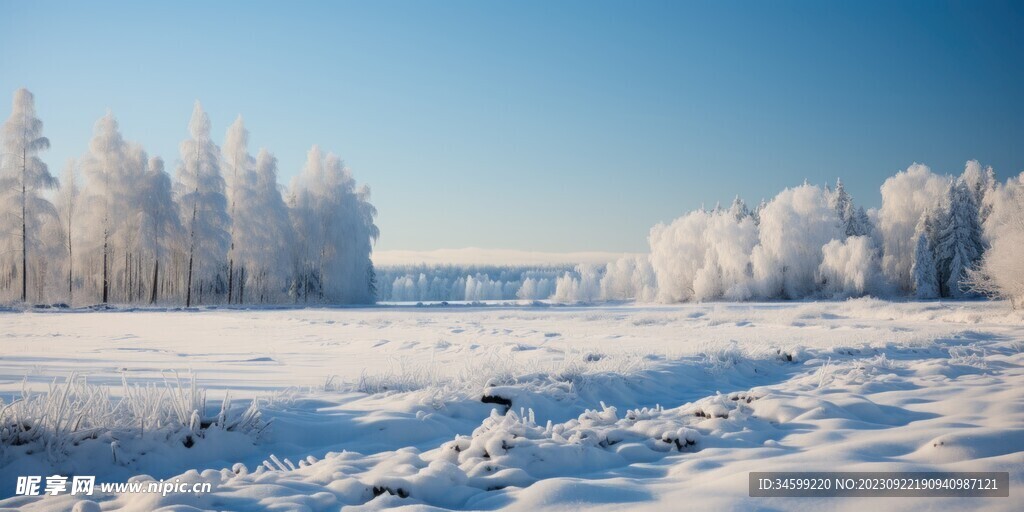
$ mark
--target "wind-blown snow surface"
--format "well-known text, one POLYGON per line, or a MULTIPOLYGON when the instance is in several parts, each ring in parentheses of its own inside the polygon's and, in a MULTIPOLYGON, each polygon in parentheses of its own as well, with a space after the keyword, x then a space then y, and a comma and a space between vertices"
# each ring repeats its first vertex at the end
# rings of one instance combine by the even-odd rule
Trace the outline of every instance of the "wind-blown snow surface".
MULTIPOLYGON (((190 449, 179 443, 132 442, 131 434, 119 434, 119 451, 112 455, 107 436, 81 442, 56 461, 14 445, 2 454, 0 496, 11 496, 15 475, 96 474, 103 481, 156 478, 213 482, 213 492, 205 495, 94 495, 104 510, 201 509, 335 510, 346 504, 370 509, 403 506, 467 509, 621 508, 662 510, 683 505, 702 508, 860 509, 1013 509, 1020 504, 1024 470, 1024 316, 1000 302, 898 303, 861 299, 848 302, 574 307, 464 306, 405 308, 0 313, 0 394, 9 402, 24 386, 39 391, 75 372, 118 395, 123 382, 161 382, 171 371, 196 373, 212 402, 229 389, 235 403, 261 396, 270 426, 258 440, 226 432, 198 439, 190 449), (748 499, 747 472, 817 470, 865 471, 1010 471, 1011 497, 983 499, 748 499)), ((11 497, 0 505, 31 510, 68 510, 79 497, 11 497)))

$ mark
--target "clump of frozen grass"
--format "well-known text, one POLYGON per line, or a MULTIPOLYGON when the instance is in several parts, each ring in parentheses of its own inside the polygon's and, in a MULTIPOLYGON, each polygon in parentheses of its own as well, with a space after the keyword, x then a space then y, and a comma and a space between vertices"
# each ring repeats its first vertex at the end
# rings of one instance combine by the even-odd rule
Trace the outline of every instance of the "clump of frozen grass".
POLYGON ((207 415, 206 391, 197 386, 194 374, 183 381, 176 375, 165 378, 162 384, 130 385, 126 379, 122 380, 122 397, 114 398, 107 387, 91 385, 85 378, 73 374, 63 382, 53 381, 45 393, 33 393, 23 387, 21 396, 6 404, 0 398, 0 450, 5 452, 16 446, 39 445, 52 462, 58 462, 66 456, 73 446, 90 439, 111 439, 112 450, 117 439, 146 437, 182 443, 187 449, 213 429, 243 433, 257 439, 270 423, 262 420, 260 400, 253 400, 245 407, 232 407, 230 395, 226 394, 216 414, 207 415))
POLYGON ((732 340, 727 344, 715 344, 705 343, 699 355, 700 363, 703 366, 711 373, 719 373, 732 368, 748 357, 747 356, 736 341, 732 340))
POLYGON ((404 357, 400 358, 389 358, 381 373, 369 373, 364 369, 354 387, 355 391, 370 394, 375 394, 389 392, 409 392, 437 385, 442 381, 437 365, 432 361, 425 363, 420 363, 410 358, 404 357))
POLYGON ((1024 352, 1024 340, 1014 340, 1009 343, 1010 349, 1015 353, 1019 354, 1024 352))
POLYGON ((835 378, 835 368, 832 364, 830 356, 819 368, 815 373, 814 379, 816 382, 818 388, 822 388, 833 381, 835 378))
POLYGON ((426 361, 413 358, 392 358, 377 372, 364 371, 356 382, 347 382, 334 376, 328 378, 323 385, 323 390, 329 392, 355 391, 369 394, 423 392, 426 401, 440 408, 447 401, 478 398, 482 390, 499 386, 516 386, 528 389, 546 389, 559 388, 569 395, 589 385, 596 377, 607 378, 611 376, 626 379, 649 368, 649 361, 645 354, 635 351, 614 354, 570 349, 560 358, 519 360, 515 351, 505 352, 497 350, 466 361, 460 366, 443 365, 431 359, 426 361))
POLYGON ((820 389, 834 385, 840 386, 847 385, 860 385, 892 379, 894 371, 902 367, 899 362, 889 359, 884 352, 869 358, 864 358, 837 364, 832 361, 831 357, 826 361, 814 372, 800 380, 820 389))
POLYGON ((987 369, 987 363, 985 360, 985 352, 982 348, 980 355, 977 350, 966 347, 955 347, 948 348, 950 363, 956 365, 968 366, 983 369, 987 369))

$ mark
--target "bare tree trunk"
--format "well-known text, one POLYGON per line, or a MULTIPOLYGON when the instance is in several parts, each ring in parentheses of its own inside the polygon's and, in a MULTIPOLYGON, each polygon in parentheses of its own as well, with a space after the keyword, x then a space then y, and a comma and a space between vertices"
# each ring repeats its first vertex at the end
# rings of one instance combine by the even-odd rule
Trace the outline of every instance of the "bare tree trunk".
POLYGON ((68 260, 69 264, 68 275, 68 290, 69 294, 68 299, 68 305, 72 307, 74 302, 73 297, 73 258, 72 235, 72 224, 71 220, 73 213, 72 209, 69 205, 68 212, 68 260))
POLYGON ((27 293, 27 201, 27 189, 26 185, 27 177, 27 157, 26 150, 23 146, 22 186, 22 278, 21 301, 26 303, 27 293))
POLYGON ((193 274, 194 252, 195 248, 195 223, 197 211, 197 204, 194 202, 193 214, 190 231, 190 243, 187 284, 186 301, 186 307, 190 307, 191 305, 192 280, 193 274))
POLYGON ((155 304, 157 297, 157 292, 159 269, 159 258, 157 258, 155 262, 152 280, 151 290, 149 302, 151 304, 155 304))
POLYGON ((244 303, 244 297, 245 275, 245 268, 243 265, 240 269, 239 286, 239 292, 238 303, 240 304, 244 303))
POLYGON ((190 245, 190 253, 189 258, 187 278, 186 299, 186 307, 189 307, 191 304, 191 297, 192 279, 193 273, 194 251, 194 230, 192 236, 192 242, 190 245))
MULTIPOLYGON (((228 298, 227 302, 229 305, 232 303, 233 295, 233 279, 234 273, 233 258, 229 258, 229 263, 228 298)), ((233 243, 232 248, 233 250, 233 243)))
POLYGON ((108 267, 108 229, 106 226, 107 221, 105 219, 103 251, 103 273, 102 296, 102 303, 106 304, 108 301, 109 284, 108 267))
POLYGON ((129 252, 126 248, 124 263, 125 261, 125 266, 122 285, 123 291, 123 297, 126 302, 131 302, 131 298, 130 294, 131 290, 130 256, 129 252))

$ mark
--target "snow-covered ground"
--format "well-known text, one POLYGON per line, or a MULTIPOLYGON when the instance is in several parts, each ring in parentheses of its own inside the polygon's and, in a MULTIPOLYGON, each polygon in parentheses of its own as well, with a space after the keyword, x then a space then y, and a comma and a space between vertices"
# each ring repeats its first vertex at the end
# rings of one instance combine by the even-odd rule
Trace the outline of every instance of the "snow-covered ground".
POLYGON ((620 508, 661 510, 678 507, 800 509, 1017 509, 1024 495, 1024 318, 1001 302, 892 302, 864 299, 843 302, 733 303, 658 306, 626 304, 582 307, 502 304, 321 309, 240 309, 0 312, 0 396, 8 404, 27 395, 38 406, 47 391, 120 399, 126 395, 163 396, 170 403, 195 403, 190 376, 207 394, 202 419, 215 418, 230 391, 229 418, 240 418, 253 399, 259 407, 248 428, 198 427, 179 432, 165 420, 138 427, 111 419, 116 416, 144 422, 156 413, 90 407, 79 424, 109 425, 47 445, 41 438, 0 447, 0 506, 42 510, 71 510, 79 497, 13 497, 16 475, 97 475, 100 481, 160 479, 213 482, 211 494, 93 495, 103 509, 150 510, 166 506, 240 510, 335 510, 344 505, 371 508, 414 506, 460 509, 620 508), (1009 471, 1010 498, 960 499, 747 498, 747 472, 776 470, 921 471, 1009 471), (74 374, 75 387, 61 384, 74 374))

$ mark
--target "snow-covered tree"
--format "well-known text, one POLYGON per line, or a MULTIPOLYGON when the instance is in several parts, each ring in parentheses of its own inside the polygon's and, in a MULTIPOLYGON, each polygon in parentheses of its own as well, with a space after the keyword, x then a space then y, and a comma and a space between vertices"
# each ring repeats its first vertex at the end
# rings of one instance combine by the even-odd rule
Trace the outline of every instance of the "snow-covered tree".
POLYGON ((751 253, 753 276, 759 295, 770 298, 784 298, 793 299, 806 297, 816 289, 816 275, 823 258, 822 247, 833 239, 841 239, 843 235, 835 209, 830 206, 823 190, 818 187, 806 184, 799 187, 784 190, 761 212, 759 243, 751 253))
POLYGON ((978 209, 967 183, 963 180, 959 180, 949 188, 948 208, 935 245, 936 259, 941 292, 943 296, 961 297, 968 293, 963 281, 968 277, 967 271, 975 268, 985 250, 985 245, 979 220, 978 209))
POLYGON ((827 194, 830 206, 835 210, 840 220, 845 236, 849 237, 864 236, 870 235, 872 231, 872 225, 863 207, 856 207, 851 196, 846 190, 844 185, 840 179, 837 179, 836 186, 834 190, 827 194))
POLYGON ((363 187, 358 189, 350 171, 336 155, 328 153, 325 157, 317 146, 313 146, 308 153, 305 168, 293 182, 290 195, 292 217, 297 237, 294 256, 295 266, 295 279, 291 291, 296 300, 350 303, 365 303, 373 300, 367 277, 373 242, 380 234, 373 220, 377 212, 369 202, 369 189, 363 187))
POLYGON ((196 101, 189 127, 190 137, 180 144, 181 161, 176 174, 175 192, 182 222, 186 232, 187 273, 185 286, 186 306, 191 306, 195 292, 201 302, 204 296, 221 297, 227 290, 227 258, 230 242, 230 218, 228 214, 224 183, 220 169, 220 151, 210 138, 210 121, 200 103, 196 101))
POLYGON ((1024 246, 1024 172, 1020 175, 1007 181, 1006 185, 998 186, 990 193, 992 208, 991 214, 985 224, 986 236, 991 243, 983 258, 979 269, 969 272, 969 282, 973 290, 992 296, 1008 299, 1015 310, 1024 306, 1024 258, 1021 254, 1021 250, 1024 246))
POLYGON ((857 207, 851 216, 847 219, 846 228, 846 232, 847 236, 871 236, 874 231, 872 221, 863 207, 857 207))
POLYGON ((949 181, 947 178, 933 174, 927 166, 915 163, 908 168, 887 179, 881 187, 882 199, 882 206, 878 213, 878 226, 883 248, 882 267, 886 277, 902 291, 910 294, 913 290, 913 281, 911 271, 916 241, 915 233, 917 224, 926 209, 934 207, 941 198, 945 196, 949 181))
POLYGON ((132 161, 128 144, 121 136, 116 118, 109 112, 96 122, 88 150, 79 161, 85 181, 82 196, 83 221, 80 230, 84 244, 78 252, 80 257, 76 266, 81 269, 85 286, 89 288, 99 288, 99 298, 104 304, 112 298, 114 254, 117 249, 127 250, 117 246, 118 242, 128 239, 128 221, 133 217, 138 186, 136 173, 131 169, 132 161))
POLYGON ((740 221, 745 218, 751 216, 751 212, 743 200, 737 195, 734 199, 729 210, 736 220, 740 221))
POLYGON ((823 292, 834 297, 862 296, 867 293, 872 293, 877 281, 880 270, 877 255, 877 250, 872 240, 866 236, 851 236, 843 240, 834 239, 822 246, 822 261, 817 270, 817 277, 823 292))
POLYGON ((996 188, 996 180, 994 171, 991 166, 983 168, 977 160, 971 160, 966 163, 965 169, 960 178, 966 185, 979 211, 979 218, 980 222, 984 223, 991 211, 992 207, 988 199, 988 194, 996 188))
MULTIPOLYGON (((623 300, 632 299, 643 302, 655 300, 657 291, 657 284, 654 270, 648 256, 627 256, 608 263, 604 275, 600 280, 601 292, 601 297, 606 300, 623 300)), ((538 280, 537 288, 541 289, 542 281, 538 280)), ((747 222, 751 222, 748 218, 747 222)))
POLYGON ((914 296, 920 299, 930 299, 939 297, 939 285, 934 257, 932 252, 931 243, 926 232, 920 232, 917 237, 912 273, 914 285, 914 296))
POLYGON ((751 216, 754 222, 755 226, 760 226, 760 214, 768 204, 766 199, 762 198, 759 203, 757 207, 751 212, 751 216))
POLYGON ((73 159, 69 159, 61 179, 57 199, 57 208, 62 228, 61 233, 61 242, 66 252, 65 262, 67 281, 67 298, 69 306, 74 303, 74 280, 75 270, 74 266, 75 250, 75 228, 78 214, 79 188, 77 181, 77 162, 73 159))
MULTIPOLYGON (((240 240, 249 241, 258 221, 247 208, 251 205, 255 182, 255 161, 248 151, 249 132, 245 129, 242 117, 240 114, 228 129, 223 148, 224 174, 226 178, 226 186, 228 206, 228 213, 232 220, 230 232, 231 239, 228 256, 228 303, 234 302, 236 285, 235 266, 239 251, 251 251, 251 248, 241 246, 240 240)), ((244 290, 244 267, 239 267, 241 278, 237 280, 244 290)))
POLYGON ((247 200, 238 207, 239 225, 235 232, 239 236, 236 251, 238 261, 244 270, 244 275, 239 276, 238 301, 262 302, 278 300, 292 279, 293 266, 289 257, 295 238, 289 218, 289 213, 277 181, 277 158, 262 148, 257 155, 254 172, 250 174, 246 185, 250 192, 247 200))
POLYGON ((601 270, 598 266, 590 264, 581 264, 576 266, 574 273, 567 272, 556 280, 556 289, 551 300, 568 303, 583 302, 592 302, 601 298, 601 270))
POLYGON ((667 225, 659 224, 652 228, 648 239, 651 253, 649 262, 657 281, 658 300, 663 302, 698 301, 725 298, 736 300, 746 299, 751 295, 749 270, 751 249, 758 243, 757 229, 751 216, 739 220, 730 212, 708 212, 702 209, 688 213, 667 225))
POLYGON ((144 297, 147 280, 143 276, 148 275, 143 269, 143 256, 144 236, 142 223, 145 217, 144 212, 148 202, 146 181, 146 174, 150 160, 146 152, 138 142, 128 142, 126 150, 126 173, 122 186, 127 185, 123 192, 124 227, 118 233, 114 241, 116 250, 119 254, 118 269, 114 274, 120 293, 120 301, 130 303, 144 297))
MULTIPOLYGON (((41 243, 40 232, 44 217, 56 217, 56 212, 52 204, 40 193, 57 185, 57 181, 50 173, 46 164, 37 155, 49 147, 49 140, 42 135, 43 122, 36 117, 34 97, 27 89, 21 88, 14 93, 11 115, 2 126, 2 159, 0 163, 0 239, 0 283, 5 289, 20 288, 20 299, 24 303, 27 299, 30 251, 41 243)), ((33 257, 31 261, 42 263, 39 258, 33 257)))
POLYGON ((154 157, 149 160, 144 181, 146 202, 142 210, 141 235, 142 254, 151 262, 152 272, 149 287, 148 302, 152 304, 160 300, 160 290, 175 289, 172 283, 161 277, 161 266, 165 269, 169 268, 171 259, 175 251, 181 246, 183 231, 178 209, 174 203, 170 176, 165 172, 163 160, 158 157, 154 157))
POLYGON ((826 195, 829 201, 830 206, 835 210, 845 228, 854 211, 853 201, 851 197, 846 191, 841 179, 837 178, 836 183, 836 187, 830 193, 826 187, 826 195))

